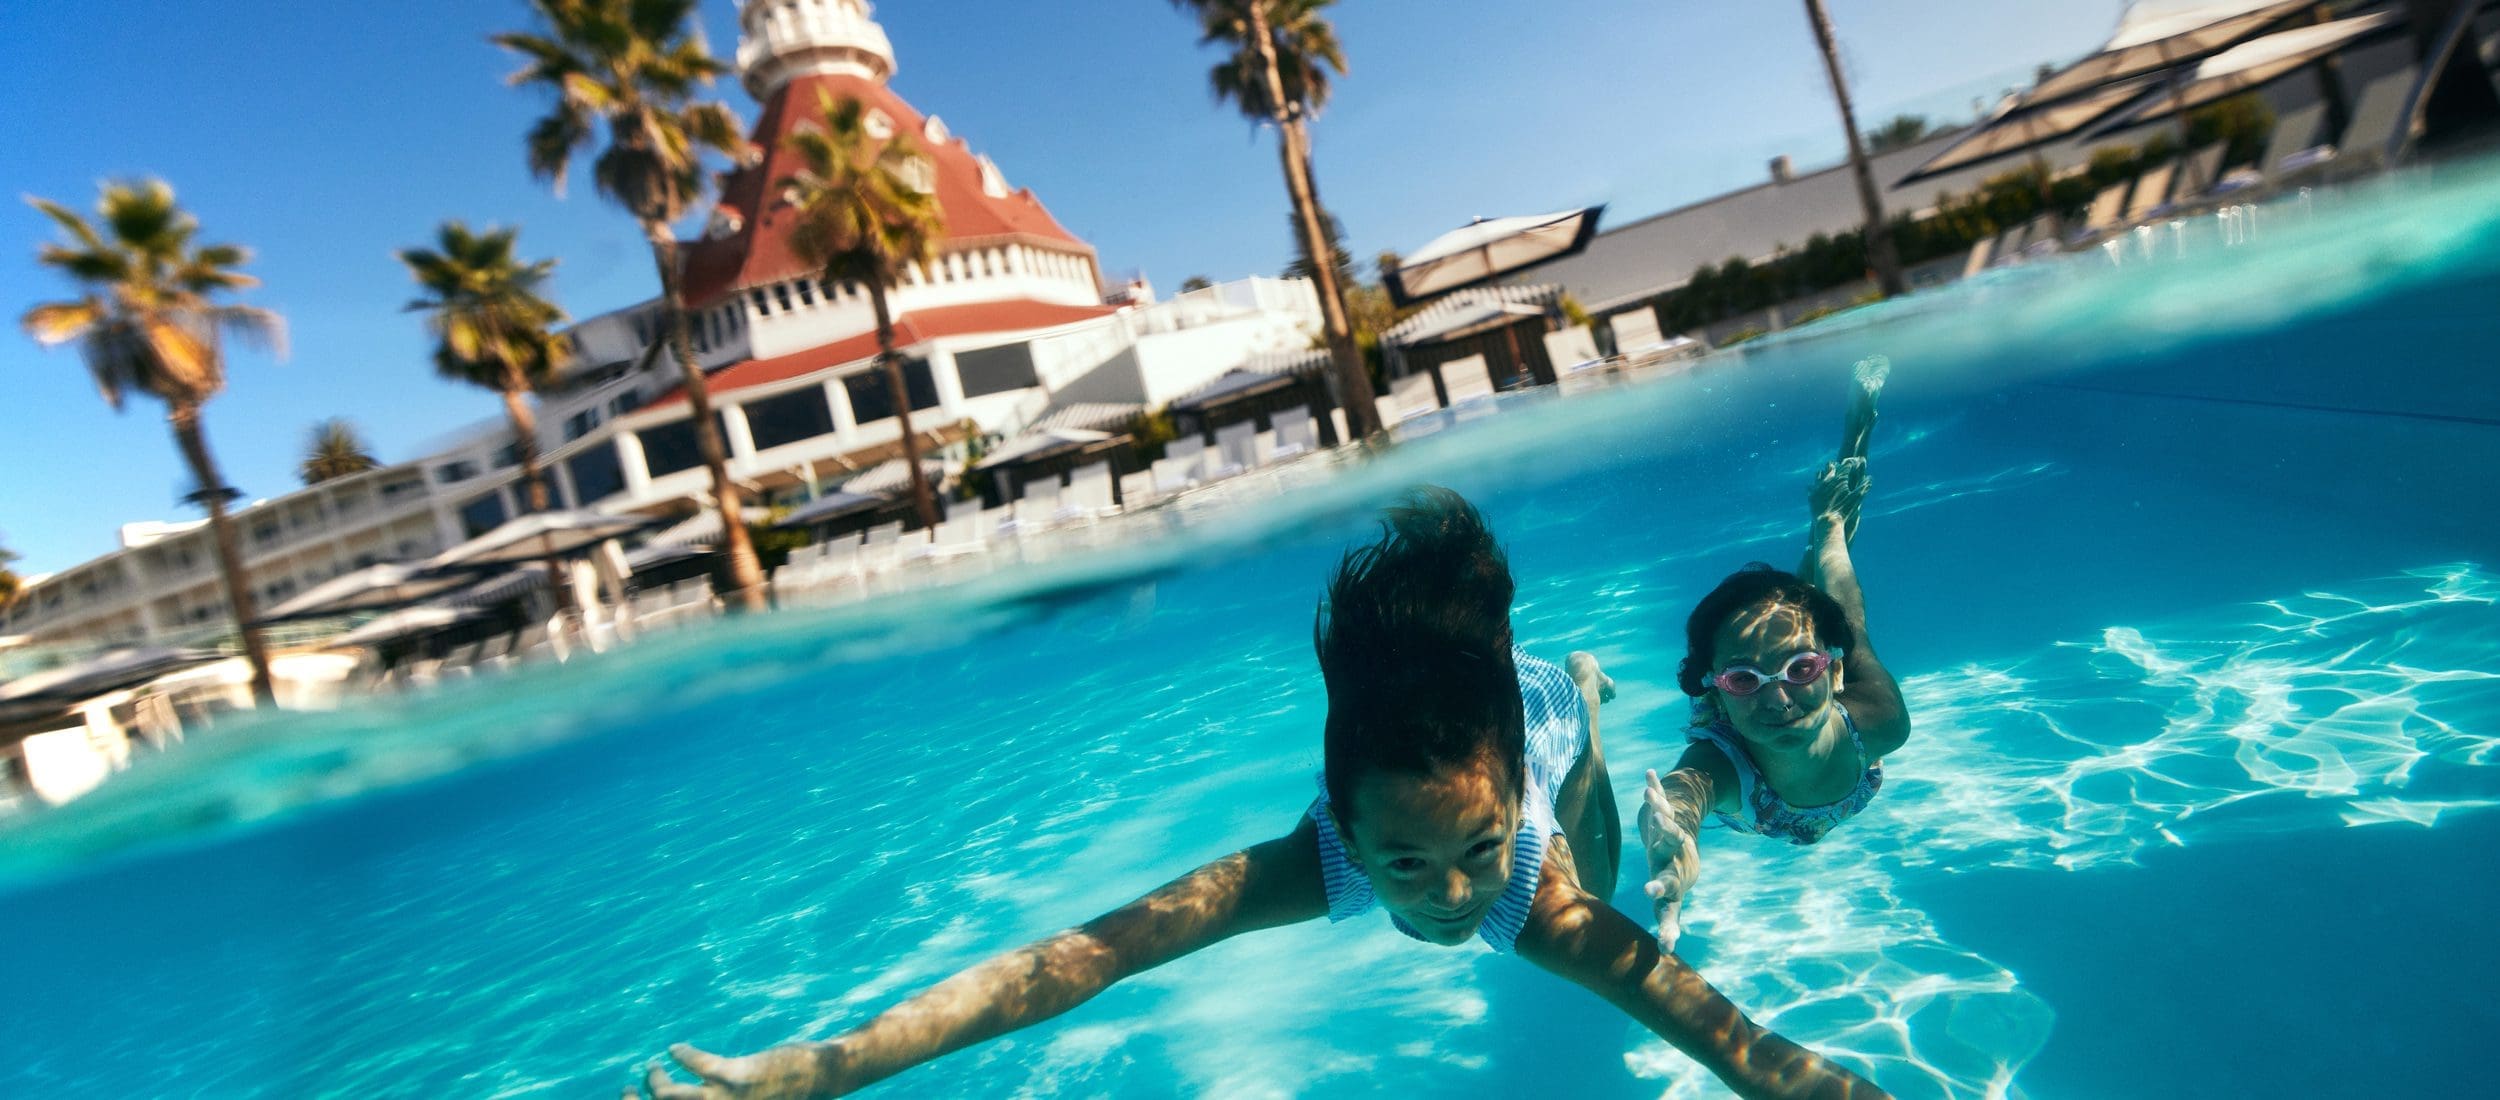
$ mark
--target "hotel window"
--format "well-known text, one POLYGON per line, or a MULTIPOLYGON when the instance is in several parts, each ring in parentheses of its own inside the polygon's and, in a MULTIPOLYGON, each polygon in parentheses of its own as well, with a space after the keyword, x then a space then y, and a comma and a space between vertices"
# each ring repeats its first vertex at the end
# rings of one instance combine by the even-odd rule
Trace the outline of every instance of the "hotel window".
MULTIPOLYGON (((439 484, 454 484, 474 478, 478 473, 475 463, 465 460, 459 460, 444 465, 435 469, 435 478, 439 484)), ((391 495, 391 489, 386 486, 385 495, 391 495)))
POLYGON ((625 486, 621 463, 612 444, 593 447, 569 459, 566 464, 578 497, 578 505, 586 506, 622 491, 625 486))
POLYGON ((787 283, 776 283, 771 287, 774 300, 780 310, 787 312, 793 309, 787 283))
POLYGON ((698 467, 702 461, 691 420, 680 420, 636 431, 644 452, 645 464, 649 475, 656 478, 698 467))
POLYGON ((638 388, 627 388, 609 400, 607 407, 610 417, 623 415, 639 405, 642 398, 638 388))
POLYGON ((1019 343, 997 347, 956 352, 956 364, 965 397, 969 398, 1035 387, 1039 383, 1029 344, 1019 343))
POLYGON ((640 345, 647 346, 652 342, 652 335, 646 318, 640 314, 636 314, 631 317, 632 328, 640 345))
POLYGON ((577 412, 566 420, 563 431, 563 439, 568 442, 581 438, 599 424, 599 411, 593 408, 577 412))
POLYGON ((509 518, 499 493, 489 492, 473 500, 461 508, 460 515, 465 538, 475 538, 501 525, 509 518))
POLYGON ((760 451, 830 434, 835 430, 825 392, 821 386, 811 386, 801 390, 746 403, 743 407, 754 445, 760 451))
MULTIPOLYGON (((858 423, 864 424, 893 416, 894 410, 883 369, 871 369, 842 379, 858 423)), ((933 378, 927 361, 914 360, 904 363, 903 371, 912 409, 916 411, 935 407, 939 404, 933 378)))
POLYGON ((766 297, 766 291, 761 288, 754 288, 750 293, 752 301, 759 315, 769 316, 772 311, 766 297))
POLYGON ((814 293, 814 285, 812 280, 802 279, 796 282, 796 289, 801 305, 812 308, 816 303, 814 293))
POLYGON ((698 324, 693 334, 693 341, 698 352, 708 352, 710 348, 707 334, 702 326, 698 324))
POLYGON ((820 290, 825 301, 829 304, 834 304, 838 302, 839 285, 830 279, 822 279, 820 283, 820 290))

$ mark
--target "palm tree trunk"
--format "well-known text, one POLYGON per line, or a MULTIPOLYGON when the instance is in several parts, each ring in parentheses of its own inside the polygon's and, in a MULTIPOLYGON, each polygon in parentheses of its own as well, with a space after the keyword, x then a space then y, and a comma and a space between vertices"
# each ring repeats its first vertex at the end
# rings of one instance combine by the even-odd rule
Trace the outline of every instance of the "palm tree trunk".
POLYGON ((718 429, 706 379, 695 357, 679 280, 676 241, 668 223, 654 219, 643 221, 646 238, 650 241, 662 286, 667 341, 680 367, 698 449, 710 474, 734 588, 727 605, 735 610, 760 611, 767 609, 765 582, 744 517, 738 488, 728 473, 726 451, 718 429))
POLYGON ((900 358, 895 349, 894 334, 885 290, 886 273, 880 272, 866 280, 874 314, 882 364, 901 435, 902 458, 906 465, 915 509, 923 529, 934 529, 937 524, 932 491, 920 462, 918 442, 910 419, 910 402, 900 358))
POLYGON ((257 608, 234 531, 226 512, 226 488, 221 474, 205 441, 197 404, 177 403, 169 407, 168 419, 179 447, 191 469, 206 508, 227 600, 240 637, 256 703, 265 707, 275 707, 274 689, 265 642, 257 622, 257 608))
MULTIPOLYGON (((535 415, 523 397, 523 387, 515 377, 508 380, 501 394, 516 437, 516 449, 524 479, 527 506, 532 513, 549 511, 550 496, 539 460, 535 431, 535 415)), ((550 553, 544 560, 555 609, 560 612, 572 608, 572 591, 561 558, 550 553)))
POLYGON ((1356 434, 1368 437, 1382 430, 1372 385, 1352 333, 1342 287, 1337 280, 1322 213, 1311 181, 1306 137, 1285 96, 1264 2, 1247 3, 1250 42, 1258 57, 1266 89, 1267 102, 1279 130, 1280 153, 1290 195, 1301 230, 1305 252, 1311 258, 1326 333, 1351 428, 1356 434))
POLYGON ((1807 13, 1838 105, 1848 145, 1849 157, 1865 218, 1864 236, 1868 258, 1882 295, 1889 297, 1907 293, 1907 286, 1884 213, 1882 202, 1855 118, 1854 109, 1837 51, 1836 38, 1823 0, 1806 0, 1807 13))

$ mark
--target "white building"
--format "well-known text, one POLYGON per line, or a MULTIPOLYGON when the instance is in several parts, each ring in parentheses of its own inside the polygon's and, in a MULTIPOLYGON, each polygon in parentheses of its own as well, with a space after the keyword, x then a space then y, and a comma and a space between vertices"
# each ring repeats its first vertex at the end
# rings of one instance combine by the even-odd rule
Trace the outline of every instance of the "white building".
MULTIPOLYGON (((922 154, 913 170, 939 200, 948 228, 935 264, 913 268, 889 296, 916 429, 953 445, 970 430, 1010 435, 1063 403, 1163 404, 1263 352, 1307 348, 1320 324, 1315 296, 1306 281, 1253 279, 1193 292, 1164 303, 1108 305, 1094 249, 1059 224, 1030 190, 1011 188, 999 166, 889 88, 895 55, 864 0, 746 0, 736 63, 761 110, 752 133, 756 152, 726 175, 702 236, 684 247, 682 273, 697 354, 707 372, 734 475, 769 494, 803 495, 899 453, 899 429, 882 371, 872 370, 877 335, 863 288, 824 281, 797 259, 787 239, 795 211, 773 185, 795 172, 780 144, 826 96, 859 98, 869 109, 872 132, 912 135, 922 154)), ((265 606, 363 564, 428 557, 522 512, 513 445, 499 421, 481 425, 428 457, 304 489, 234 513, 252 580, 265 606)), ((564 387, 539 399, 540 450, 558 506, 692 516, 709 492, 674 364, 649 350, 660 329, 656 300, 582 320, 570 331, 578 354, 564 387)), ((209 533, 198 523, 125 527, 122 549, 43 579, 0 619, 0 632, 48 642, 182 641, 228 627, 209 533)))

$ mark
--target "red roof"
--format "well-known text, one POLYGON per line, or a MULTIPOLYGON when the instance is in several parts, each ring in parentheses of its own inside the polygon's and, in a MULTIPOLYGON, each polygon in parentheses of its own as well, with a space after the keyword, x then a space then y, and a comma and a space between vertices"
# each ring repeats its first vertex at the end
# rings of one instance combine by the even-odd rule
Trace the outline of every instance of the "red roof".
POLYGON ((1055 221, 1029 189, 998 197, 985 190, 979 161, 960 137, 934 143, 925 139, 925 118, 882 83, 850 74, 818 74, 791 79, 770 95, 750 139, 764 155, 758 164, 738 168, 722 177, 720 208, 735 212, 744 224, 732 235, 690 243, 684 250, 686 300, 699 309, 731 291, 784 280, 811 271, 793 252, 787 239, 797 211, 779 196, 778 182, 800 173, 798 160, 782 143, 802 122, 816 115, 819 91, 836 99, 853 96, 889 117, 898 133, 912 134, 935 167, 937 196, 946 222, 946 241, 1019 237, 1052 242, 1090 253, 1092 249, 1055 221))
MULTIPOLYGON (((1041 329, 1105 316, 1119 311, 1116 307, 1063 305, 1026 300, 1007 301, 921 309, 894 319, 896 347, 903 348, 945 336, 1041 329)), ((711 373, 707 380, 710 393, 717 395, 794 378, 866 359, 878 352, 877 334, 872 330, 857 336, 771 359, 741 361, 711 373)), ((665 407, 683 401, 683 389, 678 387, 642 407, 647 409, 665 407)))

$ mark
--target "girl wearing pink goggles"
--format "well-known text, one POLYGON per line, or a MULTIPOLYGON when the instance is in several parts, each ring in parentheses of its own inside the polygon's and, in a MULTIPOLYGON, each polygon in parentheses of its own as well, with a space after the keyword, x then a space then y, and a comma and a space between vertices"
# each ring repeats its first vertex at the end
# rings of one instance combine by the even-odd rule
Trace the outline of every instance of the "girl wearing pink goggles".
POLYGON ((1728 577, 1699 603, 1687 624, 1688 653, 1679 672, 1680 687, 1695 700, 1688 748, 1667 776, 1649 771, 1639 825, 1653 875, 1647 889, 1657 908, 1661 942, 1671 949, 1680 931, 1680 904, 1698 877, 1697 837, 1706 817, 1734 830, 1810 845, 1871 803, 1883 784, 1882 759, 1905 743, 1911 723, 1898 686, 1867 641, 1864 602, 1848 549, 1868 486, 1866 451, 1883 369, 1862 363, 1840 457, 1824 467, 1810 492, 1809 552, 1795 575, 1756 562, 1728 577))

